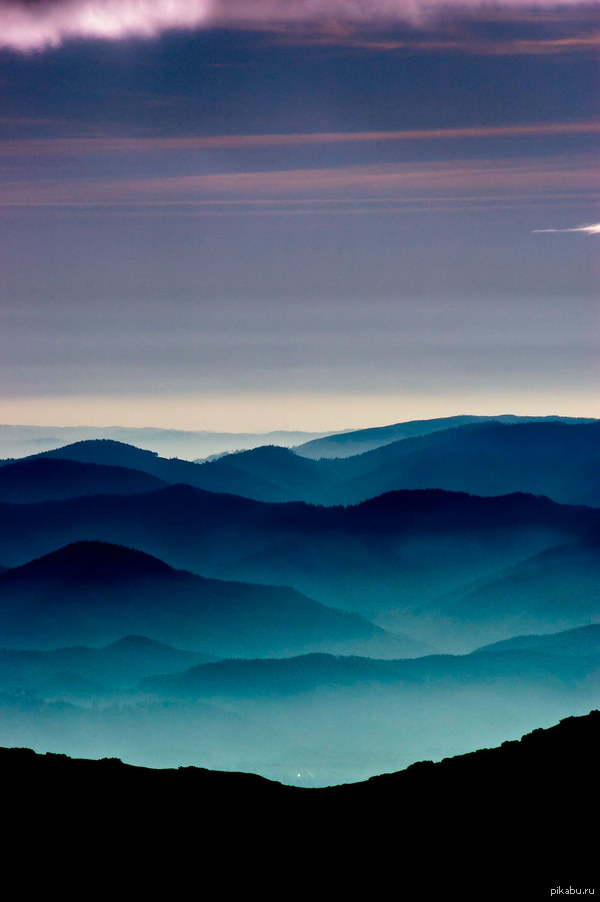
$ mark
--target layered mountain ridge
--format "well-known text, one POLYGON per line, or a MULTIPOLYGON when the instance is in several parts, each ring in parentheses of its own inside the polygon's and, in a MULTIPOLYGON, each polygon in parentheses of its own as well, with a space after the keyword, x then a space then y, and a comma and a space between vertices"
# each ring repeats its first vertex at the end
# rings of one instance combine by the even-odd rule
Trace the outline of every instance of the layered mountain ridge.
POLYGON ((465 417, 402 424, 323 439, 339 455, 324 459, 319 441, 306 449, 266 446, 201 463, 160 457, 153 451, 99 437, 0 465, 0 742, 84 756, 115 755, 145 767, 190 764, 258 773, 297 786, 320 786, 357 780, 405 766, 420 758, 443 758, 515 738, 520 732, 589 710, 597 696, 600 556, 599 422, 565 418, 465 417))
POLYGON ((211 491, 237 494, 257 500, 277 502, 296 501, 327 505, 354 504, 390 491, 405 489, 440 489, 490 496, 522 492, 547 496, 560 503, 600 505, 600 422, 568 422, 552 419, 527 422, 484 421, 436 430, 424 435, 403 438, 350 457, 335 459, 309 459, 287 448, 270 446, 229 454, 216 460, 194 464, 187 461, 161 458, 151 452, 108 439, 84 441, 40 454, 38 458, 60 459, 137 469, 171 484, 183 483, 211 491))
POLYGON ((103 542, 79 541, 0 575, 0 642, 25 646, 33 641, 46 647, 71 643, 106 642, 133 633, 217 654, 289 654, 312 647, 367 648, 390 654, 419 654, 427 646, 405 636, 392 636, 357 615, 327 608, 292 589, 208 579, 170 567, 161 560, 137 550, 103 542))

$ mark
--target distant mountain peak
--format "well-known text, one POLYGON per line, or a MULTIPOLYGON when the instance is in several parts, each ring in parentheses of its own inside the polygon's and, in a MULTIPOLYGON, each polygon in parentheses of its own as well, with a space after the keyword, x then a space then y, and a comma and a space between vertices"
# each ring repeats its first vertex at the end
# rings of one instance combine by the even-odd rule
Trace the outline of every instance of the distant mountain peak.
POLYGON ((138 458, 150 459, 159 457, 156 452, 139 448, 137 446, 112 439, 87 439, 65 445, 50 451, 45 451, 32 457, 50 457, 55 456, 68 458, 71 452, 76 453, 76 460, 85 460, 81 455, 88 451, 95 461, 99 451, 105 451, 110 455, 117 451, 121 454, 129 454, 138 458))
POLYGON ((171 648, 171 647, 161 642, 144 636, 131 634, 117 640, 104 647, 109 649, 125 651, 132 650, 155 650, 171 648))
POLYGON ((259 457, 283 459, 287 459, 297 456, 293 450, 288 448, 272 444, 264 445, 256 448, 238 452, 239 456, 250 457, 259 457))
POLYGON ((120 578, 124 576, 156 576, 175 572, 171 567, 156 557, 126 546, 101 541, 88 540, 77 541, 16 568, 12 572, 27 572, 41 576, 49 576, 55 573, 62 575, 68 573, 71 577, 82 578, 88 581, 103 577, 114 575, 120 578))

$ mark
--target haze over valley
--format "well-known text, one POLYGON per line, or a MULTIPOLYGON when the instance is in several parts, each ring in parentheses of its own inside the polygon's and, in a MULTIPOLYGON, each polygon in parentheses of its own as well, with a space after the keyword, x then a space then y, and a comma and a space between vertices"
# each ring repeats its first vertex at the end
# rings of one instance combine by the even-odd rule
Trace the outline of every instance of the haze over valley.
MULTIPOLYGON (((427 758, 436 760, 515 737, 529 729, 588 712, 597 696, 600 562, 600 510, 597 506, 598 422, 554 418, 521 422, 506 417, 486 422, 424 422, 377 430, 378 446, 348 457, 307 458, 302 445, 292 449, 269 445, 202 463, 169 458, 111 439, 88 439, 17 460, 5 458, 0 467, 0 528, 3 570, 0 576, 0 680, 3 713, 0 742, 88 757, 119 757, 133 764, 156 767, 187 765, 252 772, 293 785, 318 786, 359 780, 427 758), (368 496, 383 471, 387 492, 368 496), (339 502, 349 488, 360 501, 339 502)), ((363 439, 360 432, 343 440, 354 448, 363 439)))

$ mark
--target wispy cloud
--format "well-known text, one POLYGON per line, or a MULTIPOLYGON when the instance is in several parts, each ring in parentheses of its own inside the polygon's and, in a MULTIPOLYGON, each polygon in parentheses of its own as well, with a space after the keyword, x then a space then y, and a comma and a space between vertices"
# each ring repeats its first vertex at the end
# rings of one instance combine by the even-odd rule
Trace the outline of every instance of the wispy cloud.
POLYGON ((472 204, 495 203, 500 199, 538 198, 557 199, 584 197, 587 201, 599 188, 595 155, 583 154, 566 162, 563 158, 526 158, 501 161, 476 160, 368 165, 262 171, 228 172, 198 175, 179 175, 131 178, 57 179, 7 182, 0 201, 0 207, 122 206, 210 206, 235 205, 239 207, 283 203, 294 205, 347 204, 347 210, 365 203, 380 204, 426 201, 433 206, 453 202, 472 204))
MULTIPOLYGON (((497 139, 502 138, 526 138, 547 136, 591 135, 600 134, 600 121, 590 120, 577 122, 557 122, 517 125, 479 126, 383 131, 291 133, 223 135, 198 135, 163 137, 93 137, 10 139, 0 140, 0 157, 71 156, 75 157, 90 154, 184 152, 221 149, 240 150, 259 148, 277 148, 328 145, 363 144, 385 142, 400 142, 497 139)), ((22 120, 0 119, 0 124, 29 123, 37 125, 41 122, 55 123, 61 120, 22 120)))
POLYGON ((535 56, 576 52, 597 51, 600 47, 600 32, 595 30, 573 36, 562 36, 547 38, 517 38, 506 40, 476 38, 468 34, 457 34, 440 37, 434 39, 412 35, 408 38, 398 39, 371 36, 355 32, 342 38, 334 34, 317 34, 305 37, 303 42, 321 45, 343 44, 344 46, 378 52, 394 52, 398 51, 434 53, 459 53, 486 56, 535 56))
MULTIPOLYGON (((472 12, 491 8, 485 0, 4 0, 0 5, 0 47, 24 52, 59 46, 69 39, 93 39, 116 40, 134 37, 155 37, 169 30, 196 30, 213 26, 264 29, 298 25, 317 25, 342 37, 344 26, 366 26, 375 27, 401 24, 422 25, 443 12, 460 10, 472 12)), ((563 0, 562 4, 548 0, 499 0, 494 9, 527 10, 541 11, 558 7, 567 10, 590 5, 584 0, 563 0)))
POLYGON ((600 235, 600 223, 591 224, 577 227, 557 229, 555 228, 534 230, 535 233, 556 233, 560 232, 575 233, 582 233, 590 235, 600 235))

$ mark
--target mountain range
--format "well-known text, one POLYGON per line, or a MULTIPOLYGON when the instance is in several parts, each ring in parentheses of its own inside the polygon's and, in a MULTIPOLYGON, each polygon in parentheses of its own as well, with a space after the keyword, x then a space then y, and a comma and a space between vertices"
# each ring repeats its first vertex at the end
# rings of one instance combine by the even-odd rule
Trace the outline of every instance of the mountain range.
POLYGON ((435 488, 484 496, 493 496, 522 492, 546 496, 560 503, 599 506, 600 499, 600 422, 569 423, 556 420, 509 424, 498 421, 470 424, 394 441, 369 451, 341 459, 308 459, 288 448, 268 446, 231 454, 200 464, 175 459, 167 460, 152 453, 118 442, 99 440, 80 442, 47 452, 38 456, 137 469, 171 484, 183 483, 210 491, 235 494, 257 500, 276 502, 295 501, 326 505, 355 504, 394 490, 435 488))
POLYGON ((422 653, 428 647, 408 637, 391 635, 357 615, 330 609, 287 587, 261 586, 210 579, 172 568, 156 558, 137 550, 99 542, 77 542, 0 575, 0 639, 3 644, 27 647, 55 648, 70 643, 105 643, 133 633, 218 655, 284 655, 326 647, 336 650, 372 652, 396 656, 422 653))
POLYGON ((61 697, 72 695, 82 697, 110 697, 113 693, 134 688, 143 678, 180 670, 217 659, 206 654, 178 649, 145 637, 131 635, 99 648, 80 646, 45 650, 0 649, 0 692, 6 696, 24 693, 42 698, 61 697))
POLYGON ((99 436, 0 465, 0 676, 0 742, 83 756, 116 755, 135 764, 154 767, 192 765, 252 772, 304 787, 357 781, 425 757, 436 759, 514 738, 519 732, 588 710, 597 697, 600 560, 598 422, 552 418, 466 417, 410 423, 327 438, 329 459, 317 441, 308 449, 264 446, 201 463, 159 456, 156 452, 99 436))
POLYGON ((543 648, 488 649, 461 656, 436 655, 394 660, 315 653, 285 658, 231 659, 206 663, 204 657, 136 637, 128 638, 99 649, 78 647, 41 651, 7 649, 0 652, 0 744, 12 745, 21 741, 43 750, 61 750, 72 755, 117 755, 133 763, 156 767, 187 764, 254 772, 298 786, 319 786, 357 780, 406 765, 425 753, 435 759, 502 741, 536 724, 548 725, 564 715, 585 713, 598 697, 599 655, 592 647, 577 656, 543 648))
POLYGON ((592 656, 600 654, 600 623, 598 623, 560 632, 540 635, 530 634, 517 636, 483 647, 478 651, 529 650, 538 651, 556 655, 592 656))
POLYGON ((166 457, 177 457, 187 460, 192 460, 241 449, 247 449, 273 442, 282 446, 293 446, 321 437, 328 433, 280 430, 264 433, 225 433, 197 430, 183 430, 148 427, 122 427, 4 425, 0 425, 0 458, 21 458, 76 442, 97 439, 106 439, 132 444, 142 449, 153 451, 166 457))
MULTIPOLYGON (((268 504, 230 495, 210 493, 186 486, 174 486, 136 496, 98 496, 32 504, 0 505, 0 537, 4 565, 14 567, 79 540, 102 541, 137 549, 165 561, 168 565, 214 579, 293 587, 321 604, 354 612, 448 651, 469 649, 456 643, 456 630, 447 635, 452 644, 443 645, 432 616, 441 608, 453 615, 447 596, 471 591, 476 581, 504 579, 507 570, 551 548, 580 543, 583 550, 580 564, 569 563, 571 577, 590 587, 591 600, 570 613, 566 605, 557 621, 551 607, 545 618, 544 599, 548 586, 545 567, 529 568, 527 604, 534 615, 533 630, 575 627, 595 619, 593 580, 600 510, 561 505, 521 493, 492 499, 434 490, 390 493, 356 506, 323 508, 303 504, 268 504), (413 618, 410 629, 397 618, 413 618)), ((523 632, 523 617, 529 617, 504 598, 502 610, 488 612, 473 605, 458 625, 464 625, 466 643, 472 647, 523 632), (476 620, 489 620, 492 628, 467 635, 476 620)), ((131 624, 125 632, 147 632, 131 624)), ((565 567, 571 551, 564 551, 565 567)))
POLYGON ((0 466, 0 501, 16 503, 29 503, 102 494, 137 494, 158 489, 167 485, 165 481, 140 470, 110 465, 102 465, 65 459, 40 458, 28 460, 22 460, 0 466))
POLYGON ((509 682, 513 689, 520 681, 530 686, 535 681, 555 683, 556 679, 568 684, 588 681, 590 690, 600 688, 600 653, 561 656, 559 652, 538 648, 501 648, 495 647, 460 656, 446 655, 423 656, 410 660, 378 660, 373 658, 343 657, 326 654, 313 654, 283 659, 231 660, 196 665, 182 673, 149 677, 144 680, 143 687, 154 693, 175 697, 238 696, 284 695, 309 691, 324 686, 334 689, 338 687, 362 685, 409 685, 443 683, 447 685, 509 682))
POLYGON ((595 422, 594 418, 580 418, 555 416, 535 417, 508 415, 489 416, 467 415, 403 422, 386 426, 334 433, 309 440, 295 448, 296 452, 311 459, 330 458, 343 458, 360 454, 402 439, 428 435, 435 432, 470 424, 496 422, 508 424, 536 422, 559 422, 577 424, 595 422))

